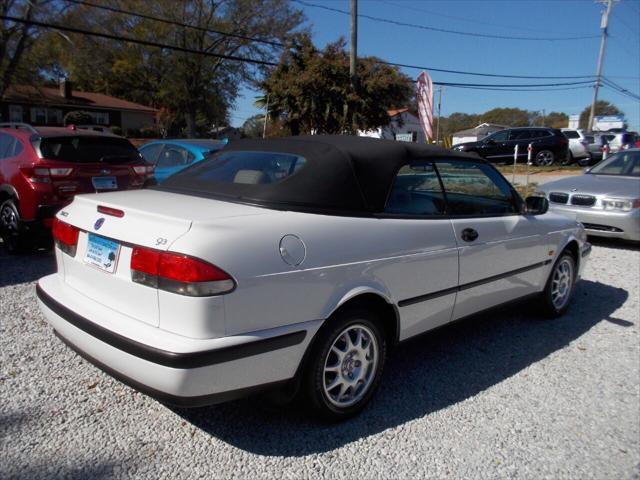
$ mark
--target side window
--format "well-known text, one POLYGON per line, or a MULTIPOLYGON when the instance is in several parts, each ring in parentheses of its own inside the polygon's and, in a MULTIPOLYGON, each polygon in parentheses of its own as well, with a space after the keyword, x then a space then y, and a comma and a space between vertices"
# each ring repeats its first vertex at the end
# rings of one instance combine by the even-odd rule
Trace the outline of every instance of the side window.
POLYGON ((547 130, 541 130, 537 129, 539 130, 534 130, 532 136, 534 138, 540 138, 552 136, 552 134, 547 130))
POLYGON ((194 157, 189 151, 182 147, 171 145, 166 145, 159 158, 157 164, 157 168, 182 167, 187 166, 193 161, 194 157))
POLYGON ((523 140, 530 139, 532 135, 530 130, 514 130, 510 132, 509 140, 523 140))
POLYGON ((141 156, 142 155, 146 162, 155 165, 157 160, 158 160, 158 156, 163 147, 163 144, 154 144, 150 145, 144 146, 140 149, 141 156))
POLYGON ((385 213, 401 215, 442 215, 445 210, 445 202, 441 186, 432 163, 422 163, 420 164, 407 165, 401 168, 396 177, 385 207, 385 213))
POLYGON ((452 215, 479 215, 486 216, 512 214, 518 213, 518 209, 509 184, 491 166, 481 163, 458 161, 437 161, 436 166, 444 185, 449 211, 452 215))
POLYGON ((507 130, 503 130, 491 136, 491 140, 495 141, 496 142, 500 142, 508 140, 509 135, 509 131, 507 130))
POLYGON ((0 159, 6 158, 12 156, 13 150, 14 138, 9 135, 3 134, 0 133, 0 159))

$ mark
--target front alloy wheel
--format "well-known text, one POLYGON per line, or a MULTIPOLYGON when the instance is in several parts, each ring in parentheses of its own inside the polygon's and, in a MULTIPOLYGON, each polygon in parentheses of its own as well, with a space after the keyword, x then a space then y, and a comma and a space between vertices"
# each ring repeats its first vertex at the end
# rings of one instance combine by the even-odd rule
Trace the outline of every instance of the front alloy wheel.
POLYGON ((564 313, 567 309, 573 294, 575 283, 577 279, 576 268, 576 262, 573 256, 565 250, 554 265, 543 292, 543 305, 546 314, 551 317, 555 317, 564 313))
POLYGON ((386 342, 379 326, 381 322, 368 311, 361 309, 345 311, 330 320, 319 333, 310 352, 305 378, 306 394, 315 410, 323 417, 334 420, 344 419, 361 411, 366 405, 379 384, 386 355, 386 342))
POLYGON ((7 251, 12 254, 17 252, 20 248, 20 220, 18 211, 12 200, 6 200, 0 207, 0 235, 1 235, 7 251))

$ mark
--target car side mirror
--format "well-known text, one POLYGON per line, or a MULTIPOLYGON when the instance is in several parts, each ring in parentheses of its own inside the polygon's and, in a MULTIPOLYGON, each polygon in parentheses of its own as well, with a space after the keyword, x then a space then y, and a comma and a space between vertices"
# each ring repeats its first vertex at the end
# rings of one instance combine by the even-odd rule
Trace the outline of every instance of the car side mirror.
POLYGON ((548 211, 549 207, 549 203, 547 198, 540 196, 530 196, 525 199, 526 207, 526 215, 540 215, 544 214, 548 211))

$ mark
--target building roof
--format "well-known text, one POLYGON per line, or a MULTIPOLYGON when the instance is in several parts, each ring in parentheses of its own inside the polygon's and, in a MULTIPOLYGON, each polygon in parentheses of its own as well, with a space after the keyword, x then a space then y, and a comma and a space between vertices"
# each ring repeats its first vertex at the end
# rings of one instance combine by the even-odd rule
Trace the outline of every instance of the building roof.
POLYGON ((453 136, 471 136, 484 135, 508 128, 511 128, 508 126, 497 124, 487 123, 483 123, 479 125, 470 129, 463 130, 453 133, 453 136))
POLYGON ((224 149, 196 165, 169 178, 161 185, 153 188, 165 191, 261 205, 269 207, 291 210, 349 214, 372 214, 382 212, 397 171, 408 163, 435 158, 470 158, 477 162, 479 158, 430 145, 354 136, 328 135, 273 138, 264 140, 248 139, 233 141, 224 149), (251 152, 254 164, 248 161, 245 168, 262 169, 264 161, 275 161, 271 158, 254 158, 257 152, 295 155, 305 158, 304 166, 280 181, 264 183, 236 183, 232 177, 229 181, 212 180, 211 173, 218 171, 232 159, 235 152, 251 152))
POLYGON ((404 113, 409 111, 409 109, 407 108, 404 108, 400 109, 396 109, 388 110, 387 112, 389 116, 389 117, 393 117, 399 114, 404 113))
POLYGON ((61 106, 72 106, 82 108, 91 108, 117 110, 123 110, 155 113, 157 110, 151 107, 139 104, 100 93, 86 92, 73 90, 69 99, 62 96, 58 87, 45 87, 26 85, 11 85, 2 97, 3 101, 8 102, 12 101, 17 102, 35 104, 41 104, 61 106))

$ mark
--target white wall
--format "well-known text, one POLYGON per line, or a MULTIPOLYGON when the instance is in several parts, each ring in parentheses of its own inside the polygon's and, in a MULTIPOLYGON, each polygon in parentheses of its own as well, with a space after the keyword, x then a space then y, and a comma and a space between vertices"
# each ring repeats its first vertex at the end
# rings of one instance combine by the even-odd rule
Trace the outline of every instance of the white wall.
POLYGON ((452 141, 453 145, 461 143, 478 141, 477 140, 477 136, 463 136, 457 137, 459 136, 453 136, 452 141))
POLYGON ((417 143, 425 143, 426 141, 424 133, 417 117, 408 112, 404 112, 393 117, 389 125, 384 127, 367 131, 359 131, 357 135, 362 136, 394 140, 397 133, 416 133, 417 143), (397 120, 402 119, 402 126, 400 126, 400 122, 397 120))

